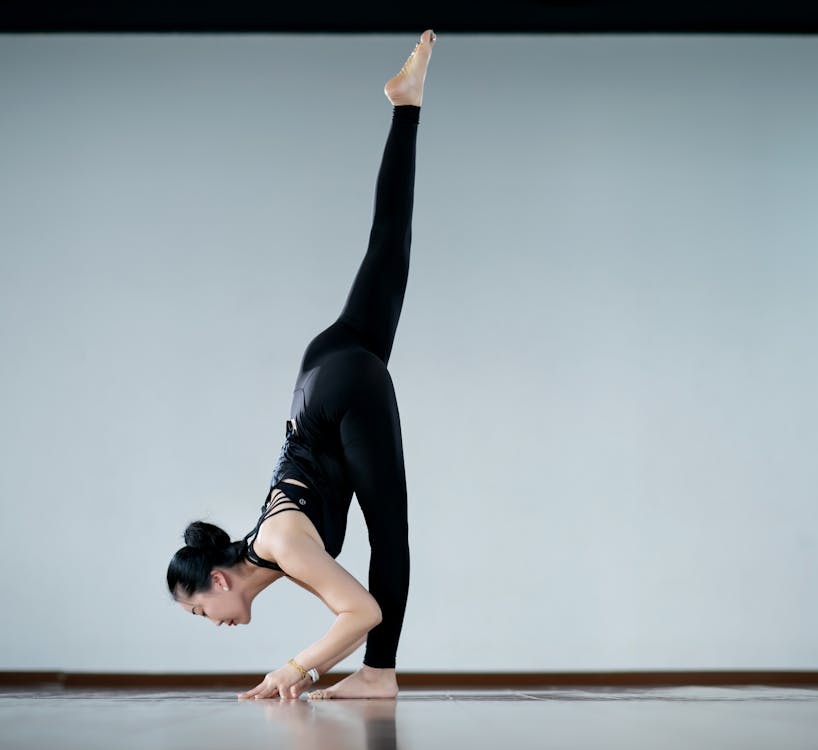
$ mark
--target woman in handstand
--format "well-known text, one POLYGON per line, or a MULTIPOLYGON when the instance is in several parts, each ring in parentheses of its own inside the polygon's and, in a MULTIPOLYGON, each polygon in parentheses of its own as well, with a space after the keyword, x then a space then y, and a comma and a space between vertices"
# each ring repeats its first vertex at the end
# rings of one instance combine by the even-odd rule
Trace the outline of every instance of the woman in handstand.
POLYGON ((302 359, 283 443, 256 528, 235 542, 219 527, 197 520, 184 531, 186 546, 177 551, 168 567, 167 582, 172 596, 187 612, 210 619, 216 626, 249 624, 253 598, 284 576, 321 599, 337 618, 324 637, 295 655, 240 698, 298 698, 316 679, 367 641, 362 669, 329 688, 310 692, 309 698, 394 698, 398 693, 395 665, 409 586, 407 495, 399 413, 393 385, 387 366, 403 303, 409 268, 416 142, 425 77, 435 39, 434 31, 426 30, 399 73, 388 81, 383 89, 394 109, 377 181, 373 220, 368 247, 339 318, 309 342, 302 359), (357 498, 367 526, 371 550, 368 591, 335 560, 341 550, 353 492, 357 498))

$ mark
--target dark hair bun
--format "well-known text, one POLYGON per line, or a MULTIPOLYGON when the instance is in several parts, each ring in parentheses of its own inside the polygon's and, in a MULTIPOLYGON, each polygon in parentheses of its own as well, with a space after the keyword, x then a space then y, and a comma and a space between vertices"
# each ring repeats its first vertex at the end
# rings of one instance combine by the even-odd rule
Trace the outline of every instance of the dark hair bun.
POLYGON ((219 527, 209 523, 201 521, 195 521, 188 525, 185 531, 184 536, 185 543, 191 547, 199 549, 208 555, 215 555, 224 551, 231 543, 230 537, 224 530, 219 527))
POLYGON ((214 567, 231 568, 244 560, 247 547, 247 538, 232 542, 226 532, 218 526, 202 521, 195 521, 187 526, 184 535, 186 545, 176 552, 169 565, 167 575, 168 589, 175 600, 179 595, 191 596, 197 592, 205 592, 210 590, 212 585, 211 574, 214 567))

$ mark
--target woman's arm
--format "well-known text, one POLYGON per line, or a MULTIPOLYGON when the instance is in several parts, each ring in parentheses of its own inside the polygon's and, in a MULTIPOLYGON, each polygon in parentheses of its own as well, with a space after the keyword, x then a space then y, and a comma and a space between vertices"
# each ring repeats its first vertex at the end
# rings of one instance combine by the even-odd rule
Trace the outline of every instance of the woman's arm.
POLYGON ((325 636, 292 658, 305 669, 315 667, 325 672, 327 663, 335 664, 358 647, 368 632, 381 621, 381 611, 376 600, 354 577, 339 564, 308 533, 290 528, 283 528, 267 536, 264 547, 286 574, 314 591, 337 616, 335 621, 325 636))
MULTIPOLYGON (((321 675, 326 674, 333 667, 363 645, 366 641, 368 635, 364 635, 344 652, 337 656, 316 666, 316 668, 321 675)), ((287 577, 293 582, 311 593, 320 599, 325 605, 329 606, 322 596, 310 586, 303 582, 292 577, 287 577)))

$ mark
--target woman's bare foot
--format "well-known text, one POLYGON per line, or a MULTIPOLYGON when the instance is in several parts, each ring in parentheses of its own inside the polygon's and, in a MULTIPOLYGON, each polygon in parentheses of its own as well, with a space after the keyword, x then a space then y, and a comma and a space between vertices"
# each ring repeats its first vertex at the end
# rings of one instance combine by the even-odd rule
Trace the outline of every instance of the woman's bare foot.
POLYGON ((421 35, 420 40, 399 73, 388 81, 383 90, 393 106, 408 105, 422 106, 422 102, 424 81, 432 50, 437 37, 432 30, 428 29, 421 35))
POLYGON ((395 698, 398 693, 398 686, 394 669, 378 669, 364 665, 361 669, 328 688, 311 691, 307 697, 311 700, 338 698, 395 698))

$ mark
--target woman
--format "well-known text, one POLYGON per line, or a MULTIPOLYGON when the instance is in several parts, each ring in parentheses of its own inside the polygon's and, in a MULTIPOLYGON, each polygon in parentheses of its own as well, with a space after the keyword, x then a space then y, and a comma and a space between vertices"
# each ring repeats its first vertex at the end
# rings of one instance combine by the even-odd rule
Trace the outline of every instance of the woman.
POLYGON ((436 35, 427 29, 399 73, 388 81, 383 90, 393 106, 393 116, 377 181, 373 222, 369 245, 339 318, 310 342, 303 355, 283 445, 257 525, 241 540, 233 542, 222 529, 202 521, 190 524, 185 533, 186 546, 177 551, 167 570, 169 591, 184 610, 222 625, 249 624, 251 602, 261 591, 284 576, 319 597, 338 617, 324 637, 299 653, 239 698, 296 698, 322 674, 366 642, 363 668, 330 688, 311 692, 309 698, 394 698, 398 692, 395 662, 408 591, 409 563, 406 484, 398 407, 387 366, 402 306, 408 275, 414 183, 416 137, 425 77, 436 35), (343 543, 349 506, 354 491, 367 524, 371 551, 368 591, 335 560, 343 543))

